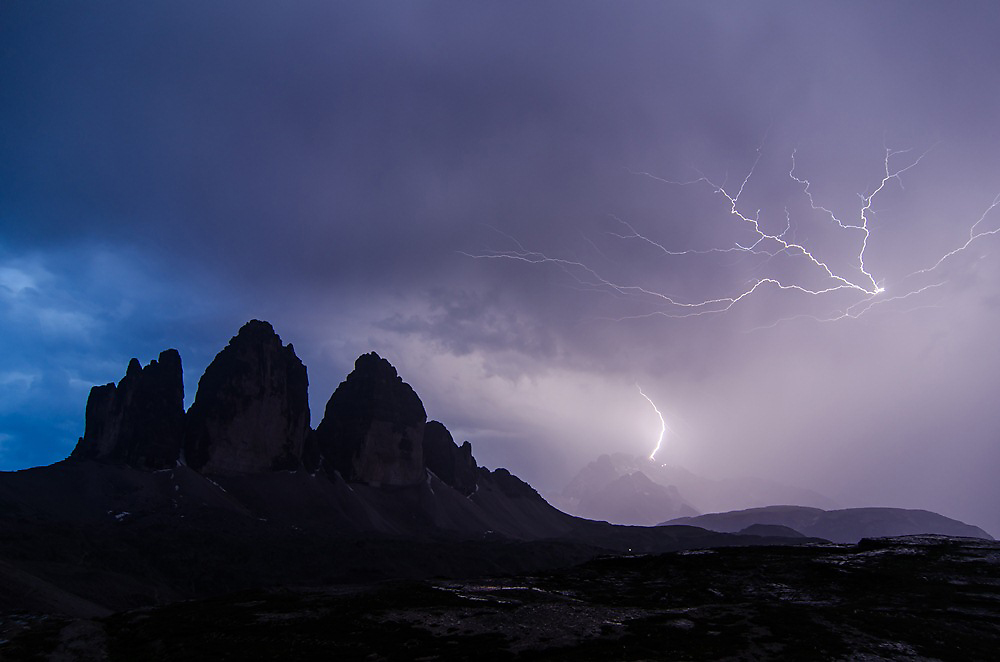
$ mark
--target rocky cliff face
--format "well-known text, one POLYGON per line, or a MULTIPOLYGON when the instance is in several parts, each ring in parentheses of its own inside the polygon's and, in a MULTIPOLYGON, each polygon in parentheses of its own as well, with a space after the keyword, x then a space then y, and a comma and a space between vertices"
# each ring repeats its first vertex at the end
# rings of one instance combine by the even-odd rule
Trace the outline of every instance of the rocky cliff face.
POLYGON ((247 323, 211 363, 200 380, 196 397, 187 415, 185 454, 188 465, 202 473, 217 474, 238 474, 297 468, 300 464, 305 440, 310 431, 310 416, 308 404, 308 381, 306 368, 296 355, 291 344, 283 346, 280 338, 267 322, 254 320, 247 323))
POLYGON ((450 433, 442 423, 431 421, 426 424, 424 433, 423 446, 424 459, 427 467, 445 483, 468 497, 476 490, 478 468, 472 453, 471 444, 466 440, 461 447, 456 445, 450 433))
POLYGON ((74 459, 94 459, 116 463, 123 463, 141 469, 160 469, 174 466, 179 456, 184 432, 183 386, 180 354, 176 350, 170 349, 163 352, 144 369, 134 357, 130 362, 124 377, 117 386, 113 383, 92 388, 86 407, 85 433, 70 456, 74 459))
POLYGON ((389 362, 373 352, 357 358, 354 371, 336 389, 326 407, 324 417, 316 431, 316 443, 327 471, 337 470, 346 480, 385 486, 401 486, 418 484, 425 479, 423 442, 426 414, 420 399, 410 386, 403 381, 389 362))

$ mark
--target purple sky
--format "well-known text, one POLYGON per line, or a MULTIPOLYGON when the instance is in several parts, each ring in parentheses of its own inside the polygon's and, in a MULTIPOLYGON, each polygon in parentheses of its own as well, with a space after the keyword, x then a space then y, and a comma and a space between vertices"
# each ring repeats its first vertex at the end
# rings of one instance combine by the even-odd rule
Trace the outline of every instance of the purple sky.
POLYGON ((131 356, 146 362, 167 346, 181 351, 189 403, 205 364, 250 317, 269 319, 309 366, 314 426, 330 394, 361 352, 375 350, 390 360, 458 440, 469 439, 481 464, 506 466, 544 492, 558 490, 583 464, 603 452, 649 453, 660 425, 635 383, 659 405, 671 428, 658 459, 711 476, 750 474, 818 490, 843 504, 929 508, 1000 533, 1000 421, 995 404, 1000 382, 1000 233, 1000 207, 983 216, 1000 192, 1000 8, 995 3, 609 2, 2 2, 0 11, 0 470, 50 463, 68 454, 81 430, 89 386, 120 379, 131 356), (863 234, 811 209, 802 185, 788 176, 794 150, 797 177, 810 180, 813 202, 854 225, 885 174, 886 147, 895 151, 890 172, 923 158, 870 200, 865 268, 885 291, 873 296, 857 263, 863 234), (829 279, 796 248, 771 256, 733 250, 758 238, 716 188, 735 196, 752 167, 737 208, 769 234, 803 247, 843 280, 829 279), (718 308, 669 306, 740 295, 763 278, 828 293, 815 295, 765 284, 723 313, 681 318, 669 316, 718 308), (965 244, 978 219, 978 238, 928 274, 910 275, 965 244))

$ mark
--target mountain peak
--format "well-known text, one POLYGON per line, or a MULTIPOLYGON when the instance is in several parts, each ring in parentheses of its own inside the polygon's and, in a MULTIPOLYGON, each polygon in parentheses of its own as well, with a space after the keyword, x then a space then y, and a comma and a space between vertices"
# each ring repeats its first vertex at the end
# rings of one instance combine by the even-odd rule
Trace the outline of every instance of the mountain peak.
POLYGON ((391 487, 422 485, 428 471, 467 498, 476 491, 481 475, 468 441, 459 446, 442 423, 427 423, 423 403, 390 362, 373 351, 358 356, 354 369, 329 398, 322 422, 314 432, 310 427, 307 372, 290 343, 285 346, 269 322, 254 319, 244 324, 206 368, 191 408, 184 413, 180 355, 176 350, 167 350, 145 368, 133 358, 121 383, 95 387, 88 402, 86 432, 71 458, 125 464, 141 469, 169 468, 181 460, 198 473, 216 476, 236 476, 300 468, 314 471, 321 467, 349 482, 391 487))
POLYGON ((112 383, 92 388, 87 402, 85 432, 70 457, 74 459, 94 459, 114 463, 123 463, 140 469, 159 469, 173 466, 178 458, 182 443, 184 422, 182 369, 180 355, 174 348, 160 352, 159 360, 153 360, 144 369, 136 357, 130 360, 125 375, 117 385, 112 383))
POLYGON ((252 319, 243 326, 211 363, 199 381, 198 392, 187 416, 185 451, 187 464, 204 473, 232 474, 296 468, 300 465, 304 444, 309 431, 308 380, 306 368, 295 354, 291 345, 284 345, 269 323, 252 319))
POLYGON ((355 361, 355 368, 333 393, 326 406, 324 417, 316 431, 316 440, 328 471, 337 471, 347 480, 379 485, 397 486, 418 484, 425 479, 423 442, 426 413, 420 399, 410 385, 405 383, 391 364, 374 352, 362 355, 355 361))

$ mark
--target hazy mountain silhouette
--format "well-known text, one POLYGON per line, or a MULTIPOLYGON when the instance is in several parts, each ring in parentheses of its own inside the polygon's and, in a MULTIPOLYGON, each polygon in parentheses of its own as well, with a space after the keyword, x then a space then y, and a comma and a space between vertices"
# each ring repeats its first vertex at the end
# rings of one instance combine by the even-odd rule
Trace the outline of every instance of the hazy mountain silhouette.
POLYGON ((853 544, 867 537, 931 534, 974 537, 993 540, 983 529, 929 511, 888 508, 821 509, 808 504, 832 502, 816 492, 756 479, 707 480, 685 469, 623 454, 603 455, 583 468, 553 501, 564 510, 579 516, 622 524, 686 524, 724 533, 788 536, 802 535, 853 544), (705 514, 693 512, 696 507, 734 503, 762 503, 766 505, 750 508, 731 508, 705 514), (656 513, 678 513, 658 519, 656 513))
POLYGON ((654 525, 662 521, 666 512, 670 518, 698 514, 696 510, 685 501, 674 486, 666 486, 653 482, 641 470, 618 476, 610 481, 582 491, 573 511, 576 515, 590 519, 602 520, 617 524, 634 525, 654 525))
MULTIPOLYGON (((824 508, 834 508, 838 505, 832 500, 814 491, 756 478, 746 477, 714 480, 700 476, 681 467, 668 465, 648 458, 617 453, 602 455, 582 468, 559 494, 552 496, 553 503, 565 511, 580 516, 607 519, 610 514, 627 518, 629 513, 654 513, 658 507, 678 514, 641 521, 647 525, 685 515, 678 511, 685 509, 695 511, 687 515, 785 503, 824 508), (668 503, 661 497, 662 504, 657 506, 650 502, 650 496, 637 489, 628 494, 620 487, 608 492, 609 486, 623 477, 640 472, 652 482, 671 490, 672 501, 668 503)), ((608 521, 622 524, 639 522, 613 518, 608 521)))
POLYGON ((993 540, 983 529, 925 510, 890 508, 853 508, 828 511, 798 506, 781 505, 673 519, 663 524, 689 524, 720 532, 749 533, 756 531, 767 531, 774 535, 773 526, 787 527, 807 536, 824 538, 834 542, 855 543, 864 538, 928 534, 969 537, 993 540))

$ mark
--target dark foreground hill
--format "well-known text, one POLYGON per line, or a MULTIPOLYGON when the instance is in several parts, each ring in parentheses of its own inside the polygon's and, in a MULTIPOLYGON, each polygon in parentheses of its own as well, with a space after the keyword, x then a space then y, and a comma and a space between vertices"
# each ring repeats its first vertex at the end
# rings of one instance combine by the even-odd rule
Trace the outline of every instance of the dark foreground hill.
POLYGON ((608 553, 647 553, 725 545, 788 542, 786 537, 721 534, 694 527, 623 527, 573 518, 550 507, 537 494, 505 495, 504 485, 485 472, 477 493, 465 498, 434 477, 415 487, 387 489, 304 472, 280 472, 263 476, 205 477, 185 467, 153 472, 89 462, 67 463, 0 476, 0 612, 24 610, 80 616, 105 615, 115 611, 259 587, 433 577, 467 577, 520 572, 565 566, 608 553))
POLYGON ((684 660, 994 660, 1000 643, 1000 544, 974 539, 935 537, 868 539, 857 545, 739 547, 638 557, 605 557, 568 570, 476 581, 430 580, 256 590, 85 620, 16 615, 0 623, 3 659, 226 660, 684 660))

